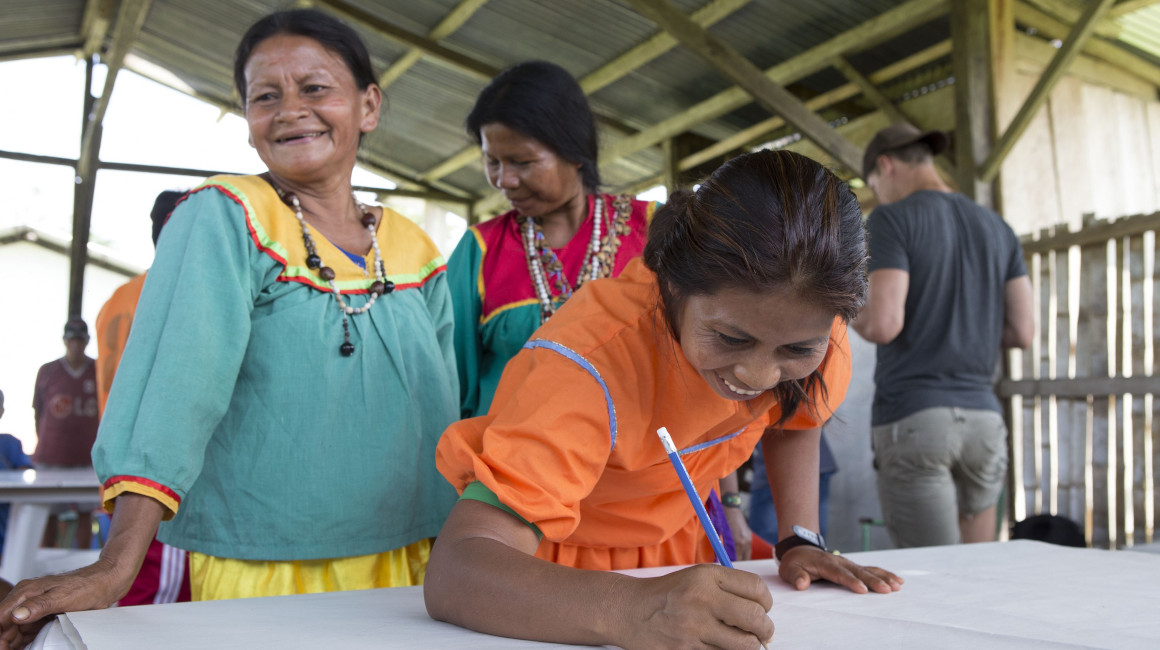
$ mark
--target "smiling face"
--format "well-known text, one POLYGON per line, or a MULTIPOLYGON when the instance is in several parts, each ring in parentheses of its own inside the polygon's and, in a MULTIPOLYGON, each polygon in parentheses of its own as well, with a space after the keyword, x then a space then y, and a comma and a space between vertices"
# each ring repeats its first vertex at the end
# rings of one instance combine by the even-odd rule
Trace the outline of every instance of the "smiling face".
POLYGON ((746 401, 763 393, 783 381, 805 378, 818 368, 827 351, 834 312, 819 306, 788 289, 782 289, 768 293, 757 293, 736 289, 726 289, 710 295, 693 295, 686 298, 680 312, 677 330, 684 356, 719 396, 732 401, 746 401))
POLYGON ((552 149, 535 139, 524 135, 501 123, 488 123, 479 130, 486 171, 489 183, 504 194, 514 209, 524 216, 541 217, 552 213, 585 196, 579 163, 572 163, 560 157, 552 149))
POLYGON ((355 163, 360 134, 372 131, 378 124, 381 92, 374 84, 360 91, 342 57, 307 37, 280 33, 263 41, 253 50, 245 66, 246 89, 245 115, 250 131, 250 142, 273 175, 292 185, 343 178, 348 180, 355 163))

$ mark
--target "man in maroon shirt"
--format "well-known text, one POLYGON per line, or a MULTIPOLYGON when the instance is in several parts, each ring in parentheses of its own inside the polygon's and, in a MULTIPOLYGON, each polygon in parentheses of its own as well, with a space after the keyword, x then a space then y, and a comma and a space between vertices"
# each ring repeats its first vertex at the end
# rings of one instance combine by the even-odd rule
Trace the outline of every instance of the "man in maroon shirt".
MULTIPOLYGON (((95 362, 84 353, 89 340, 87 324, 78 317, 72 317, 66 323, 64 331, 65 356, 42 366, 37 373, 33 402, 38 443, 33 457, 38 469, 91 467, 91 449, 96 438, 99 420, 96 387, 95 362)), ((77 504, 77 543, 80 548, 88 548, 91 542, 91 512, 99 505, 95 502, 89 504, 77 504)), ((51 547, 55 542, 58 511, 50 517, 44 544, 51 547)))

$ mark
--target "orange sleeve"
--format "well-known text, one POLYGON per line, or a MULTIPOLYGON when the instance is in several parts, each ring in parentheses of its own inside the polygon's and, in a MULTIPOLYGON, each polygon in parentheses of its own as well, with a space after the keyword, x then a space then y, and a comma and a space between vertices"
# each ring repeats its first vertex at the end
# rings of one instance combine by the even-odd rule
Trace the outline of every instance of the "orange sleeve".
POLYGON ((126 342, 144 281, 144 273, 134 278, 117 289, 102 307, 95 322, 95 328, 98 353, 96 365, 98 412, 103 417, 108 397, 126 342))
POLYGON ((583 359, 565 349, 539 348, 522 350, 507 365, 488 415, 455 422, 443 435, 437 447, 436 461, 439 471, 460 493, 472 481, 482 482, 505 505, 537 527, 548 540, 559 541, 571 534, 580 522, 580 501, 590 493, 602 474, 611 452, 614 411, 601 374, 583 359))
MULTIPOLYGON (((781 424, 779 428, 790 430, 802 430, 820 427, 828 420, 845 398, 852 374, 851 357, 847 333, 847 324, 840 318, 835 318, 831 333, 829 347, 820 367, 825 388, 817 385, 810 395, 816 407, 811 409, 808 404, 802 404, 790 419, 781 424)), ((769 423, 775 423, 780 416, 780 409, 775 407, 769 417, 769 423)))

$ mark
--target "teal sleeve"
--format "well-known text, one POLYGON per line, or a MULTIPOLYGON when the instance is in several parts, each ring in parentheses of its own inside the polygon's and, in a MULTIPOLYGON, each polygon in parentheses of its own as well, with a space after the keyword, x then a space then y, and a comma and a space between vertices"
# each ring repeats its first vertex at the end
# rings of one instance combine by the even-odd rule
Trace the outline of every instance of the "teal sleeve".
POLYGON ((473 232, 469 229, 464 235, 449 259, 447 273, 454 315, 454 348, 460 387, 460 413, 463 418, 479 416, 480 390, 483 351, 479 327, 482 306, 478 286, 482 262, 482 251, 473 232))
POLYGON ((250 335, 256 271, 254 257, 261 254, 251 241, 241 206, 217 189, 205 189, 192 194, 175 209, 160 238, 153 265, 147 276, 126 347, 91 456, 102 483, 112 476, 144 477, 171 489, 182 499, 201 472, 206 446, 229 406, 250 335))
MULTIPOLYGON (((456 325, 453 315, 453 307, 447 279, 448 273, 444 272, 433 277, 424 284, 423 291, 427 307, 434 325, 436 338, 445 372, 439 375, 449 378, 451 382, 456 382, 456 353, 454 347, 454 340, 456 325)), ((452 395, 457 394, 458 386, 451 386, 452 395)))
POLYGON ((518 519, 533 530, 539 540, 543 540, 543 535, 537 526, 533 524, 520 515, 511 508, 501 502, 496 494, 492 491, 483 483, 478 481, 474 481, 466 486, 460 498, 479 501, 490 505, 510 514, 518 519))

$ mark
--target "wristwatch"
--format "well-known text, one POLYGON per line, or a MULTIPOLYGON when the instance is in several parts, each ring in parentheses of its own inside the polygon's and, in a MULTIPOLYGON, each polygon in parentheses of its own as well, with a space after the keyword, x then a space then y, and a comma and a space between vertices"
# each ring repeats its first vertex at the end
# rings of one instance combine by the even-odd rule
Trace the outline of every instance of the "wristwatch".
POLYGON ((775 557, 780 561, 785 553, 791 549, 803 545, 809 545, 814 546, 824 551, 828 551, 823 537, 821 534, 798 525, 794 525, 792 529, 794 534, 778 542, 775 546, 775 557))

